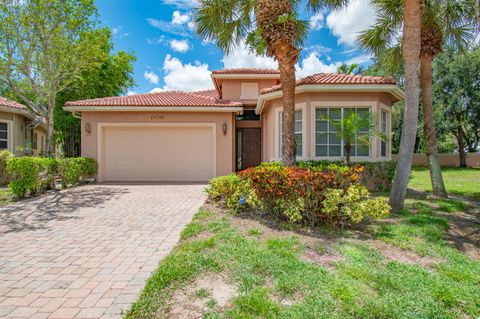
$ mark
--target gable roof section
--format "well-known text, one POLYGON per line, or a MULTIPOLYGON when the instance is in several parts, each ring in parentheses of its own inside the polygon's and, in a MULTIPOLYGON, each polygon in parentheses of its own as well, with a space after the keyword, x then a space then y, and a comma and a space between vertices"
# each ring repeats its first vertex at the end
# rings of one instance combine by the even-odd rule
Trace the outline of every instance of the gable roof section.
MULTIPOLYGON (((326 85, 333 84, 387 84, 396 85, 396 81, 392 78, 373 76, 350 75, 348 74, 333 74, 319 73, 313 75, 302 78, 297 81, 296 86, 309 85, 318 85, 322 84, 326 85)), ((282 85, 276 85, 271 88, 265 89, 261 91, 261 94, 266 94, 271 92, 278 91, 282 89, 282 85)))
POLYGON ((240 111, 242 108, 242 103, 219 99, 218 94, 216 90, 205 90, 194 92, 169 91, 154 93, 142 94, 126 96, 100 98, 67 102, 65 105, 65 109, 73 111, 94 110, 152 110, 156 109, 163 110, 198 110, 208 108, 209 110, 230 111, 240 111))
POLYGON ((0 96, 0 106, 11 108, 19 110, 27 110, 27 108, 23 105, 15 101, 11 100, 5 98, 0 96))

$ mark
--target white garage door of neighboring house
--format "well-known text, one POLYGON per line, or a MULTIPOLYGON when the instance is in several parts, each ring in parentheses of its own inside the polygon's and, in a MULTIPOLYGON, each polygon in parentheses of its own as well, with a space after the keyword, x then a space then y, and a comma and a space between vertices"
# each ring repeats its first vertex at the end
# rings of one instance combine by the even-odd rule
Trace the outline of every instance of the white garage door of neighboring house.
POLYGON ((215 175, 215 147, 213 126, 107 126, 103 128, 101 160, 103 181, 136 181, 140 182, 159 181, 207 181, 215 175))

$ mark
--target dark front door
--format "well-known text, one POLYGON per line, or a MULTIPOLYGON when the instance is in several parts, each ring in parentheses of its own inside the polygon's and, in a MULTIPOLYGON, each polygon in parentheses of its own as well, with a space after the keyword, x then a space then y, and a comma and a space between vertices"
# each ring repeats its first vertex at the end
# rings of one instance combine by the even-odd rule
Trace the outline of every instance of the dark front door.
POLYGON ((242 170, 251 167, 258 166, 261 162, 261 128, 237 128, 237 170, 242 170))

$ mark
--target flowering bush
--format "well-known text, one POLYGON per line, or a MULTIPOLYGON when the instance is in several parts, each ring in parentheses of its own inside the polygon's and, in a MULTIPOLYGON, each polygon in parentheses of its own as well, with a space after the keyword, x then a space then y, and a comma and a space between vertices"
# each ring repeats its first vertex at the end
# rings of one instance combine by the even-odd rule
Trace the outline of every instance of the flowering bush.
POLYGON ((287 167, 277 163, 268 163, 238 173, 212 179, 207 190, 211 199, 225 203, 227 207, 238 208, 242 199, 246 199, 246 203, 251 207, 265 214, 270 214, 293 223, 303 222, 312 225, 325 223, 337 226, 359 223, 366 219, 373 219, 382 217, 389 212, 389 207, 383 200, 371 198, 367 189, 359 184, 360 176, 363 172, 363 167, 358 166, 352 167, 343 165, 331 164, 327 167, 315 167, 311 168, 299 167, 287 167))

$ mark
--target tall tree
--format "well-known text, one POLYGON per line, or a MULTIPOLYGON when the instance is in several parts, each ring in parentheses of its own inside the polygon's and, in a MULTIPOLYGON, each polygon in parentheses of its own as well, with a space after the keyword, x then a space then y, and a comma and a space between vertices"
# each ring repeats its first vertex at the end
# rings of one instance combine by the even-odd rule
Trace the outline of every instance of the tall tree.
MULTIPOLYGON (((195 20, 198 26, 197 33, 204 39, 215 42, 217 46, 226 53, 230 52, 238 45, 245 41, 252 51, 275 58, 278 62, 283 94, 283 106, 282 159, 285 165, 295 165, 296 157, 294 132, 295 110, 295 88, 296 84, 295 71, 295 65, 298 60, 301 51, 300 49, 307 33, 307 22, 298 19, 296 12, 302 1, 298 0, 201 0, 195 14, 195 20)), ((312 13, 322 9, 327 2, 337 5, 346 1, 340 0, 308 0, 307 5, 312 13)))
POLYGON ((95 66, 100 55, 105 53, 98 49, 103 45, 98 41, 101 37, 96 36, 96 8, 93 0, 5 0, 0 3, 0 81, 6 84, 13 92, 27 107, 29 111, 47 123, 47 136, 46 153, 52 156, 54 152, 54 112, 57 94, 63 91, 85 71, 95 66))
POLYGON ((457 141, 460 166, 466 167, 466 149, 470 151, 475 152, 480 143, 480 48, 477 47, 461 54, 456 53, 454 50, 450 49, 440 55, 436 60, 434 64, 433 73, 434 80, 433 89, 433 98, 438 107, 438 112, 444 120, 442 124, 448 131, 454 135, 457 141))
MULTIPOLYGON (((470 8, 474 4, 473 0, 452 1, 448 0, 426 0, 423 5, 421 30, 420 75, 422 91, 423 121, 424 125, 423 130, 425 137, 426 149, 430 170, 431 180, 434 194, 443 197, 447 196, 438 159, 438 152, 433 113, 432 90, 432 61, 437 54, 442 51, 444 40, 460 49, 465 48, 472 39, 475 31, 475 17, 470 8)), ((402 0, 374 0, 373 3, 378 10, 379 14, 375 25, 360 36, 360 42, 363 47, 390 60, 386 63, 398 68, 398 56, 401 52, 400 47, 400 31, 403 23, 401 7, 402 0), (386 56, 384 52, 390 52, 386 56)))
POLYGON ((134 84, 133 77, 133 64, 135 57, 127 52, 121 51, 112 54, 113 47, 110 30, 107 28, 97 33, 99 41, 102 45, 100 49, 102 51, 101 58, 95 66, 84 71, 80 75, 68 88, 58 94, 56 99, 57 103, 54 116, 55 130, 55 140, 62 146, 63 154, 69 157, 80 156, 80 119, 73 116, 71 112, 63 111, 63 105, 68 101, 121 95, 127 93, 128 88, 134 84))

